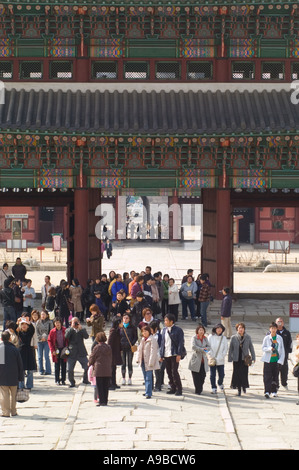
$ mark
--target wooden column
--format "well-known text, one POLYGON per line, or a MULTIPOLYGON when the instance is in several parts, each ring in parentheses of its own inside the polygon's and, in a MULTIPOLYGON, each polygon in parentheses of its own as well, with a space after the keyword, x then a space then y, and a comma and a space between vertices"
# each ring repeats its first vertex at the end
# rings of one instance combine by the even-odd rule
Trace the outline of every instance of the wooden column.
POLYGON ((203 192, 203 239, 201 273, 209 273, 211 283, 216 285, 213 294, 217 299, 222 299, 222 294, 218 293, 225 285, 233 289, 233 249, 232 210, 230 200, 230 190, 226 189, 205 189, 203 192))
POLYGON ((74 192, 74 277, 78 279, 81 285, 85 287, 88 276, 89 247, 89 236, 88 228, 89 210, 89 189, 75 189, 74 192))

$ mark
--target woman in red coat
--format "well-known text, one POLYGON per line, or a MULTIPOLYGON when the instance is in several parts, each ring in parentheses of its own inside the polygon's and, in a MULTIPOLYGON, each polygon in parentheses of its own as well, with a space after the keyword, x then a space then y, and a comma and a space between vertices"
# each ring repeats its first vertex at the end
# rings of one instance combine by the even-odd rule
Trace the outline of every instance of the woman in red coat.
POLYGON ((68 345, 68 342, 65 338, 65 334, 66 328, 62 326, 62 321, 58 316, 54 320, 54 328, 50 332, 48 338, 48 342, 54 364, 55 370, 55 382, 58 386, 59 384, 65 385, 66 375, 66 365, 67 359, 61 358, 61 353, 62 349, 68 345), (61 373, 61 379, 60 376, 60 371, 61 373))

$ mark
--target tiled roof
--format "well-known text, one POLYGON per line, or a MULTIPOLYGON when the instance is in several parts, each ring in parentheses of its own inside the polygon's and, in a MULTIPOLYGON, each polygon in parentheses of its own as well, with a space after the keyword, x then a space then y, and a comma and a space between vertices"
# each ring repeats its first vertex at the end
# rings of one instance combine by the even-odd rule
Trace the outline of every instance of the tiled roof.
POLYGON ((67 132, 71 131, 122 134, 135 133, 146 134, 183 134, 192 135, 197 134, 252 133, 266 133, 282 131, 296 131, 299 126, 299 105, 291 104, 291 93, 284 90, 276 91, 206 91, 169 91, 115 92, 103 91, 71 91, 17 90, 13 88, 5 91, 5 104, 0 106, 0 130, 31 130, 67 132))

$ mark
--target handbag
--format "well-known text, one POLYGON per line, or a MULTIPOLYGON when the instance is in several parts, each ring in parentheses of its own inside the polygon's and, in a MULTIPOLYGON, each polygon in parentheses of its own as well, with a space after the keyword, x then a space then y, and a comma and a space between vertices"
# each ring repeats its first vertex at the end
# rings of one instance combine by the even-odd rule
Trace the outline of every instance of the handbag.
POLYGON ((299 375, 299 363, 295 365, 293 369, 293 373, 294 377, 297 377, 298 379, 299 375))
POLYGON ((208 356, 208 365, 211 367, 216 366, 216 358, 218 354, 220 347, 223 337, 224 336, 221 336, 221 340, 220 340, 215 356, 216 357, 208 356))
POLYGON ((61 351, 60 356, 61 359, 68 359, 70 352, 69 348, 68 347, 64 347, 61 351))
POLYGON ((125 328, 123 328, 124 331, 126 336, 131 348, 132 353, 136 352, 138 348, 137 349, 137 345, 132 345, 130 341, 125 328))
POLYGON ((252 359, 251 355, 246 355, 244 358, 244 364, 247 366, 251 366, 252 364, 252 359))
POLYGON ((29 400, 29 390, 21 388, 22 389, 18 388, 17 390, 16 399, 17 402, 21 403, 25 402, 29 400))

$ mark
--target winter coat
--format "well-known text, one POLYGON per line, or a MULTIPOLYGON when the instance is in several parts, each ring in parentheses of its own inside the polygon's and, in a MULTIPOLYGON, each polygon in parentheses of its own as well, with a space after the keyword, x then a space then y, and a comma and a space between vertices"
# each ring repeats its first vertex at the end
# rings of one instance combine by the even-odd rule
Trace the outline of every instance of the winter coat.
MULTIPOLYGON (((3 307, 14 307, 14 292, 12 288, 8 287, 3 287, 5 288, 0 291, 0 296, 2 303, 3 307)), ((5 280, 5 282, 4 285, 6 282, 5 280)))
POLYGON ((83 291, 80 285, 75 287, 70 287, 70 299, 71 301, 74 305, 74 313, 81 312, 83 311, 83 307, 82 305, 81 298, 83 291))
POLYGON ((137 354, 137 363, 141 366, 144 361, 145 370, 147 371, 160 369, 159 354, 159 348, 158 343, 154 336, 152 334, 147 338, 142 337, 141 341, 138 347, 137 354))
MULTIPOLYGON (((239 336, 237 333, 236 335, 232 336, 230 343, 228 355, 228 362, 238 362, 239 358, 240 343, 239 336)), ((245 356, 251 354, 252 360, 255 361, 256 359, 255 353, 251 338, 248 334, 244 333, 244 339, 242 347, 242 360, 244 360, 245 356)))
POLYGON ((31 341, 35 333, 35 328, 31 323, 26 331, 19 330, 18 334, 19 338, 19 349, 21 356, 24 370, 36 371, 37 369, 36 361, 35 356, 35 349, 31 345, 31 341))
POLYGON ((181 294, 184 299, 188 299, 187 300, 196 298, 196 293, 198 289, 198 287, 195 281, 194 280, 191 284, 185 283, 181 286, 180 291, 181 294))
POLYGON ((202 361, 204 361, 204 366, 205 372, 208 372, 209 368, 208 363, 207 356, 203 349, 210 350, 210 346, 207 337, 204 336, 202 341, 197 338, 197 334, 192 337, 191 344, 191 348, 193 352, 188 365, 189 370, 193 371, 194 372, 199 372, 202 364, 202 361))
POLYGON ((111 348, 112 352, 112 365, 115 366, 120 365, 122 364, 121 349, 121 347, 120 328, 111 328, 110 331, 107 343, 111 348))
POLYGON ((222 301, 221 306, 221 316, 224 317, 230 317, 231 315, 232 301, 232 297, 229 295, 225 295, 222 301))
POLYGON ((170 334, 171 342, 171 354, 172 356, 177 355, 181 356, 181 358, 185 357, 186 353, 186 351, 184 345, 184 334, 183 329, 175 325, 173 325, 170 330, 166 327, 163 328, 162 333, 162 337, 160 350, 160 354, 163 359, 165 356, 165 349, 166 335, 170 334))
POLYGON ((127 294, 127 287, 123 282, 117 281, 112 285, 111 290, 112 298, 112 302, 115 302, 117 300, 116 295, 117 297, 117 292, 119 292, 122 288, 127 294))
POLYGON ((172 284, 174 285, 168 287, 168 304, 171 305, 175 305, 180 304, 180 298, 179 294, 178 287, 176 284, 172 284))
POLYGON ((86 321, 89 326, 91 325, 91 332, 90 336, 93 337, 95 337, 97 333, 102 332, 104 331, 105 325, 105 320, 104 316, 101 313, 99 314, 92 315, 88 318, 86 318, 86 321))
POLYGON ((210 356, 215 358, 216 360, 216 364, 217 366, 222 365, 224 365, 225 361, 225 359, 228 349, 228 343, 227 339, 223 334, 219 336, 220 335, 214 334, 210 334, 208 337, 208 341, 210 345, 211 350, 210 348, 209 354, 210 356), (217 350, 220 342, 221 340, 221 344, 217 353, 217 350))
POLYGON ((136 344, 138 338, 137 333, 137 329, 134 325, 130 325, 126 328, 124 327, 120 329, 121 350, 123 351, 127 351, 131 349, 131 345, 135 345, 135 342, 136 344), (128 342, 127 335, 129 339, 129 341, 128 342))
POLYGON ((136 326, 137 327, 140 322, 141 320, 142 322, 142 310, 145 308, 152 308, 144 297, 141 302, 137 301, 134 305, 131 312, 132 320, 132 325, 136 326))
POLYGON ((36 324, 36 331, 38 342, 41 342, 43 338, 46 338, 48 341, 48 336, 50 332, 53 327, 53 324, 51 320, 47 319, 45 320, 38 320, 36 324))
POLYGON ((22 359, 19 351, 12 343, 8 342, 4 342, 0 344, 0 357, 6 359, 0 362, 0 386, 17 386, 18 382, 22 382, 24 379, 24 372, 22 359))
POLYGON ((93 367, 93 375, 96 377, 112 377, 112 349, 108 344, 104 343, 98 343, 93 349, 91 354, 89 358, 89 366, 92 365, 93 367))
POLYGON ((69 358, 83 357, 87 355, 87 351, 85 347, 84 340, 84 339, 88 339, 89 336, 85 328, 83 328, 80 330, 76 331, 73 327, 69 327, 66 331, 65 333, 65 337, 68 341, 69 345, 68 345, 70 352, 69 358))
POLYGON ((26 276, 27 270, 26 266, 21 263, 22 264, 15 264, 12 268, 12 275, 18 280, 24 281, 24 280, 26 276))
MULTIPOLYGON (((52 359, 54 363, 58 362, 58 358, 56 354, 54 354, 57 348, 57 344, 56 342, 57 330, 55 326, 50 332, 48 338, 48 344, 52 355, 52 359)), ((68 341, 65 338, 65 336, 66 328, 62 326, 62 330, 64 341, 64 347, 68 345, 68 341)), ((68 359, 64 359, 64 362, 68 361, 66 360, 68 359)))

